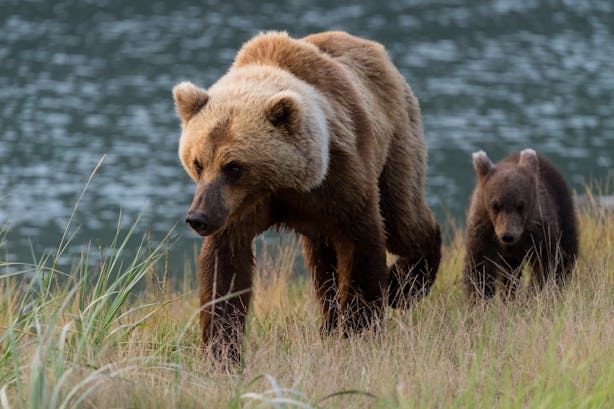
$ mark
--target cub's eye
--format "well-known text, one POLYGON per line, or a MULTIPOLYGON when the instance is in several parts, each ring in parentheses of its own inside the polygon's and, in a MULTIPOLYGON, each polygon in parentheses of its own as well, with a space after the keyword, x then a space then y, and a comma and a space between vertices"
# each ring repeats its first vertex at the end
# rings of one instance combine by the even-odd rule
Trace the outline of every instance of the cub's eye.
POLYGON ((521 201, 517 205, 517 211, 521 213, 524 211, 525 207, 525 203, 521 201))
POLYGON ((243 169, 241 165, 235 162, 230 162, 222 168, 222 171, 227 178, 232 181, 235 181, 239 179, 243 172, 243 169))
POLYGON ((199 177, 201 175, 203 168, 202 170, 202 166, 199 161, 195 160, 193 162, 193 166, 196 173, 199 177))
POLYGON ((500 206, 499 202, 496 201, 492 203, 492 210, 496 213, 498 213, 501 209, 501 204, 500 206))

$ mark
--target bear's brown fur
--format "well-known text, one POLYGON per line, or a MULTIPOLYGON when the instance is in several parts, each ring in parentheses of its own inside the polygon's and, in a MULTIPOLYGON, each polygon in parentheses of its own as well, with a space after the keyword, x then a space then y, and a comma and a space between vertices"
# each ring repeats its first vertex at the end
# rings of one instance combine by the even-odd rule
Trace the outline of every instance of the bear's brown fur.
POLYGON ((531 282, 535 289, 541 289, 548 279, 554 278, 561 285, 568 279, 574 267, 578 251, 577 224, 571 192, 560 174, 548 160, 530 148, 507 157, 496 164, 492 163, 484 151, 473 153, 473 164, 477 174, 477 185, 474 191, 468 213, 467 230, 467 251, 465 263, 464 282, 468 297, 474 300, 493 298, 498 281, 502 284, 505 297, 513 297, 518 286, 523 262, 529 262, 532 268, 531 282))
POLYGON ((198 185, 186 221, 205 238, 200 257, 202 343, 216 354, 239 359, 239 349, 249 302, 254 263, 250 243, 255 236, 273 225, 289 227, 303 235, 305 259, 311 271, 323 316, 323 332, 330 332, 340 323, 347 334, 372 325, 380 316, 388 293, 390 305, 403 306, 430 292, 440 260, 440 231, 424 198, 427 156, 418 101, 380 44, 339 32, 326 32, 294 40, 285 33, 271 32, 256 36, 242 47, 229 71, 206 91, 189 83, 180 83, 173 90, 177 111, 183 125, 179 151, 183 165, 198 185), (388 272, 386 265, 386 248, 400 257, 388 272), (211 305, 211 301, 237 291, 239 295, 211 305))

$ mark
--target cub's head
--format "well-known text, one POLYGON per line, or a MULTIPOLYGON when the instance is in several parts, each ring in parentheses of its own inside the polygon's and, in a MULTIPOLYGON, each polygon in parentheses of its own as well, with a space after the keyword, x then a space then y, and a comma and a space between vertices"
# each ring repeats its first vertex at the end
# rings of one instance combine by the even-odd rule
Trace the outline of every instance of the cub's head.
POLYGON ((501 244, 508 246, 516 244, 525 230, 536 203, 538 175, 538 157, 535 151, 531 149, 525 149, 512 160, 504 160, 494 165, 483 150, 473 154, 473 163, 478 179, 478 183, 481 190, 483 204, 488 214, 496 235, 501 244))
MULTIPOLYGON (((279 189, 295 189, 301 191, 309 191, 322 183, 328 169, 328 132, 324 115, 318 105, 308 94, 268 85, 265 77, 258 76, 250 83, 235 75, 228 74, 207 91, 187 82, 179 83, 173 90, 176 109, 182 125, 182 132, 179 144, 179 156, 187 172, 197 184, 195 195, 185 221, 200 235, 205 236, 216 232, 230 221, 239 219, 262 200, 279 189)), ((247 78, 255 77, 248 72, 247 78)))

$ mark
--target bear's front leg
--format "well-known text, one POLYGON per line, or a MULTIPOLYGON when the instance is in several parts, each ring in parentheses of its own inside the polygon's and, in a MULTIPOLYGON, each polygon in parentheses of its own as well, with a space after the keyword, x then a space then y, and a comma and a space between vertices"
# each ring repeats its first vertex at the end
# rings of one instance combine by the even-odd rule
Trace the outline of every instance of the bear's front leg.
POLYGON ((564 242, 560 228, 555 225, 542 222, 542 230, 532 234, 532 240, 534 244, 534 252, 537 256, 532 262, 532 273, 531 285, 537 291, 541 291, 548 281, 553 281, 560 289, 569 281, 573 269, 575 265, 575 255, 572 251, 568 253, 562 245, 564 242))
POLYGON ((241 348, 245 327, 245 322, 251 297, 252 277, 254 264, 250 241, 246 240, 233 239, 227 232, 223 231, 214 235, 205 238, 201 250, 199 265, 200 295, 200 305, 201 345, 205 353, 209 355, 213 360, 222 361, 230 360, 237 363, 241 358, 241 348))
POLYGON ((338 272, 340 280, 340 300, 342 315, 342 322, 344 333, 350 335, 368 328, 381 319, 385 307, 384 296, 388 283, 388 274, 386 264, 385 237, 379 213, 374 213, 374 217, 363 220, 356 220, 347 236, 337 237, 335 241, 335 246, 338 262, 338 272))
POLYGON ((502 290, 503 290, 502 296, 505 301, 510 301, 515 299, 518 288, 520 287, 522 274, 522 267, 524 260, 524 258, 519 259, 514 257, 504 257, 502 263, 499 267, 499 272, 502 290))
POLYGON ((338 286, 337 261, 335 250, 330 238, 326 237, 303 236, 303 245, 305 261, 308 267, 311 272, 313 281, 320 305, 322 317, 321 335, 328 335, 337 327, 338 321, 339 300, 338 297, 339 290, 338 286))
POLYGON ((497 246, 493 244, 493 239, 482 237, 472 237, 470 236, 467 243, 467 253, 465 257, 463 281, 467 297, 473 302, 480 300, 487 300, 493 298, 495 294, 498 269, 497 263, 501 262, 497 246))

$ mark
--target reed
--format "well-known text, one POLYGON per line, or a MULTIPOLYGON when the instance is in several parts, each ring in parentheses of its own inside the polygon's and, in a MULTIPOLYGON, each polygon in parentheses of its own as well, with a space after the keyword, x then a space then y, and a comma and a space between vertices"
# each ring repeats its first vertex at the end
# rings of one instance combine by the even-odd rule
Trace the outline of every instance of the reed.
POLYGON ((254 296, 244 348, 245 365, 235 368, 212 367, 203 361, 198 347, 197 282, 194 271, 185 271, 183 277, 168 279, 164 258, 172 242, 170 235, 152 249, 145 237, 135 254, 126 254, 128 242, 136 239, 132 225, 126 231, 118 226, 116 238, 103 249, 86 249, 71 272, 57 270, 57 255, 73 244, 63 237, 58 254, 26 264, 0 262, 0 379, 0 407, 5 408, 90 408, 109 407, 156 408, 462 408, 486 407, 511 408, 525 407, 590 408, 608 407, 614 400, 614 211, 599 204, 591 194, 580 212, 581 253, 575 275, 562 293, 550 288, 537 295, 521 290, 516 300, 506 303, 497 298, 487 306, 471 307, 463 296, 460 280, 463 256, 463 235, 459 228, 444 249, 439 276, 431 294, 410 311, 388 310, 379 331, 348 339, 336 336, 320 338, 317 304, 309 280, 293 271, 301 247, 293 236, 258 246, 254 296), (96 268, 91 267, 91 251, 103 252, 96 268))

